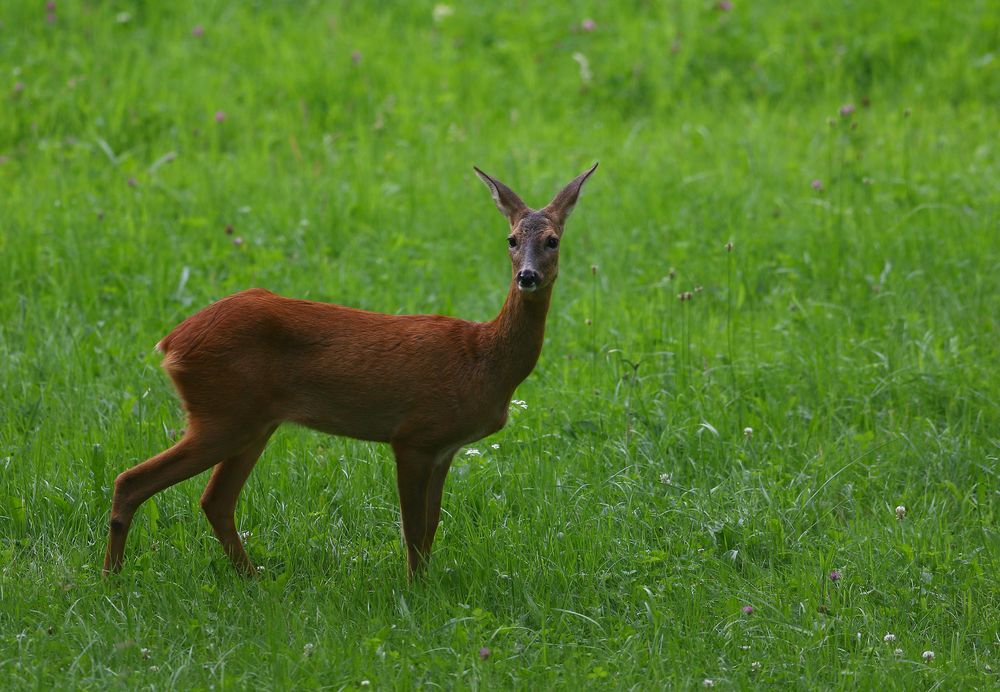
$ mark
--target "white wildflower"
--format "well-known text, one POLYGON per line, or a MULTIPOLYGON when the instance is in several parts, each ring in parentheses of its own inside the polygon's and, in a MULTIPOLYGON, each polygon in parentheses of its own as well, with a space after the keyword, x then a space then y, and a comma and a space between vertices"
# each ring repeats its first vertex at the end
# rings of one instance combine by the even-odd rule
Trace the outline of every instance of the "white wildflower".
POLYGON ((904 520, 906 512, 906 507, 902 505, 898 505, 895 509, 897 520, 904 520))
POLYGON ((922 653, 922 657, 924 661, 929 662, 933 661, 935 657, 935 653, 933 651, 929 650, 922 653))
POLYGON ((592 73, 591 73, 589 61, 583 53, 579 52, 574 52, 572 55, 572 59, 577 62, 579 66, 580 78, 584 85, 588 85, 592 80, 592 73))
POLYGON ((891 643, 896 641, 896 636, 892 633, 888 633, 883 636, 883 641, 887 643, 891 643))
POLYGON ((465 456, 482 456, 482 452, 478 449, 474 448, 470 448, 465 451, 465 456))
POLYGON ((435 23, 440 23, 446 18, 454 14, 454 10, 451 6, 444 4, 436 4, 432 11, 432 16, 435 23))

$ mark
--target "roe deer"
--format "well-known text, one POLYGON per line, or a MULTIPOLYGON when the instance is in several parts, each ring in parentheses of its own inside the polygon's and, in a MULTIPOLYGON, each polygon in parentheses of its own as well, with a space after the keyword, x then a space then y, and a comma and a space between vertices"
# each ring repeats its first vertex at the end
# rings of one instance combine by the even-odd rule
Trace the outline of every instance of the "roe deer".
POLYGON ((540 354, 564 225, 595 165, 563 188, 545 208, 532 210, 507 186, 475 168, 511 227, 507 240, 514 274, 505 303, 494 321, 477 323, 444 316, 379 314, 330 304, 284 298, 259 288, 228 296, 187 318, 156 346, 165 354, 163 365, 177 388, 189 418, 185 434, 174 446, 120 474, 115 480, 104 574, 121 570, 127 534, 137 508, 155 493, 215 466, 200 503, 228 557, 239 571, 250 575, 255 571, 236 530, 234 512, 238 496, 271 434, 286 420, 332 434, 390 443, 395 456, 403 538, 406 546, 409 578, 426 564, 438 524, 445 478, 456 450, 503 428, 512 394, 533 369, 540 354))

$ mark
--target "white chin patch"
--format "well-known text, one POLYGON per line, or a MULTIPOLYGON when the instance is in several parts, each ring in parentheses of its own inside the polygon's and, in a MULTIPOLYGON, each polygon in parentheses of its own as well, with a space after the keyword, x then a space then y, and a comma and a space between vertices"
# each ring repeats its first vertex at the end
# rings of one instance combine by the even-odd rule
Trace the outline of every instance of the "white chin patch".
POLYGON ((533 292, 537 290, 538 286, 537 284, 526 286, 519 283, 517 285, 519 290, 525 292, 529 292, 527 293, 533 292))

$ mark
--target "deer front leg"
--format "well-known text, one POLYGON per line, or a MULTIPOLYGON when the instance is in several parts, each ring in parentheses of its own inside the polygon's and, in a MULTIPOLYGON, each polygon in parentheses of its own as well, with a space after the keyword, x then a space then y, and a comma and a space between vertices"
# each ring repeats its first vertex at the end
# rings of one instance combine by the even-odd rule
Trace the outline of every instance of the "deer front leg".
POLYGON ((424 566, 426 558, 423 548, 428 526, 428 491, 438 455, 415 449, 393 442, 393 449, 396 457, 397 473, 397 482, 400 504, 402 534, 407 551, 408 575, 411 580, 424 566))
POLYGON ((437 461, 432 471, 428 489, 428 497, 427 522, 421 550, 425 560, 429 560, 432 546, 440 518, 443 490, 448 472, 454 456, 454 451, 445 455, 437 461))

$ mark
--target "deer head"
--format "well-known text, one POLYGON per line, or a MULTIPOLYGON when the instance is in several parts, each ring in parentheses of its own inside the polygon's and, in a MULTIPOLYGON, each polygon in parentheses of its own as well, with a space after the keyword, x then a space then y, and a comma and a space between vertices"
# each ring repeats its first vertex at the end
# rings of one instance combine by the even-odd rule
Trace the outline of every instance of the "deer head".
POLYGON ((558 274, 559 246, 565 223, 576 203, 584 183, 597 167, 596 162, 593 167, 577 177, 562 189, 548 205, 538 210, 530 209, 509 187, 475 167, 475 172, 490 190, 497 208, 508 220, 511 229, 507 239, 512 265, 514 282, 519 290, 526 293, 534 292, 551 286, 558 274))

